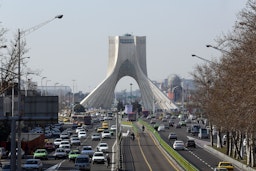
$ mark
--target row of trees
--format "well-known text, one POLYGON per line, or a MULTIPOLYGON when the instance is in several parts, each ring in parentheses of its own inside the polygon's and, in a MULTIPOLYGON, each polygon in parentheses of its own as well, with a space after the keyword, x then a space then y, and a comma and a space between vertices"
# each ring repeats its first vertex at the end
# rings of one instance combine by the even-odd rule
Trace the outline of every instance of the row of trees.
MULTIPOLYGON (((219 50, 222 54, 220 59, 197 66, 192 74, 199 88, 196 96, 197 104, 202 108, 210 123, 216 125, 218 128, 220 133, 225 133, 227 136, 227 154, 237 159, 245 159, 242 154, 243 142, 246 143, 246 157, 247 165, 253 167, 255 166, 255 144, 256 112, 256 40, 256 0, 249 0, 246 6, 239 14, 236 22, 232 31, 222 36, 216 40, 216 46, 209 46, 215 49, 219 50)), ((219 143, 221 146, 221 137, 219 143)))

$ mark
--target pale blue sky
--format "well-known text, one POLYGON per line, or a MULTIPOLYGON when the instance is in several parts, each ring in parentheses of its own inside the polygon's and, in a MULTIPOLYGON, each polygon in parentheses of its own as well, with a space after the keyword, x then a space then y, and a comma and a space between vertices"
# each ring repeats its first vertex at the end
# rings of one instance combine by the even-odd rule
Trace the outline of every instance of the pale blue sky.
MULTIPOLYGON (((191 78, 189 73, 193 71, 196 64, 204 62, 199 59, 190 57, 193 53, 208 59, 217 58, 220 54, 212 49, 205 48, 206 44, 215 44, 215 39, 225 33, 231 31, 237 18, 237 14, 246 6, 246 0, 162 0, 158 1, 152 0, 132 0, 128 1, 114 0, 78 0, 74 1, 62 0, 45 0, 41 1, 31 0, 0 0, 0 18, 1 26, 9 29, 7 39, 10 40, 19 28, 25 30, 44 22, 59 14, 64 14, 63 19, 54 21, 44 26, 27 36, 26 35, 27 46, 30 50, 26 56, 30 57, 27 66, 33 70, 42 70, 41 76, 45 77, 49 80, 48 85, 54 85, 58 83, 61 85, 73 86, 73 80, 75 80, 75 91, 86 91, 91 90, 99 84, 106 76, 108 57, 108 37, 122 35, 126 33, 130 33, 137 36, 147 36, 147 65, 148 75, 150 79, 159 81, 167 77, 172 74, 176 74, 183 78, 191 78)), ((127 77, 120 80, 117 86, 117 90, 129 89, 132 82, 136 90, 138 84, 132 79, 127 77)), ((41 86, 41 77, 37 76, 29 76, 35 81, 41 86)), ((42 82, 45 86, 46 79, 42 82)))

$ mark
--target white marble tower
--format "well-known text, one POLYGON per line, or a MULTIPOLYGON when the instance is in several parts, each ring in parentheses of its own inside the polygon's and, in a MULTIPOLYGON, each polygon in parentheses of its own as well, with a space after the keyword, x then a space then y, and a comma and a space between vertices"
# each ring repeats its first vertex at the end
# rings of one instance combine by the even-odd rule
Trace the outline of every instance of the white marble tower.
POLYGON ((153 111, 157 108, 158 109, 163 109, 168 110, 177 108, 176 105, 171 102, 166 95, 161 92, 152 82, 147 76, 146 55, 146 36, 135 36, 128 34, 123 35, 125 36, 119 36, 109 37, 109 56, 107 72, 107 76, 86 98, 82 100, 80 104, 86 107, 90 107, 107 109, 111 108, 112 103, 114 98, 114 91, 116 86, 118 82, 122 77, 129 76, 135 79, 140 89, 142 98, 142 106, 147 110, 153 111))

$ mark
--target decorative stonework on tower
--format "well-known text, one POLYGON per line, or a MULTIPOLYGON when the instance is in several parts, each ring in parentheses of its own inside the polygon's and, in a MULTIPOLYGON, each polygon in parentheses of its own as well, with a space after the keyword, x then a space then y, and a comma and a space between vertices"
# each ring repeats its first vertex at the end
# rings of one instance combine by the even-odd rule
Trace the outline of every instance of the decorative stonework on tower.
POLYGON ((146 55, 146 36, 135 36, 128 34, 123 35, 125 36, 119 36, 109 37, 109 58, 107 72, 107 76, 86 98, 82 100, 80 104, 86 107, 90 107, 107 109, 111 108, 114 98, 114 91, 116 86, 118 82, 122 77, 129 76, 135 79, 140 89, 142 98, 142 105, 146 110, 163 109, 168 110, 177 108, 176 105, 171 102, 166 95, 161 92, 152 82, 147 76, 146 55))

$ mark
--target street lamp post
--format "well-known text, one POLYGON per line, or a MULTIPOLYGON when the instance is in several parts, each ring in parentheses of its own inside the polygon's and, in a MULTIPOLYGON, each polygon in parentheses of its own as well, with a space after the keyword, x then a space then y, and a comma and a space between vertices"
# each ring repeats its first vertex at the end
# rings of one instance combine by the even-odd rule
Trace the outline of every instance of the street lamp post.
POLYGON ((21 99, 20 91, 21 85, 20 87, 21 77, 21 70, 20 66, 21 60, 21 49, 20 44, 21 38, 27 34, 31 33, 31 32, 35 31, 43 26, 56 19, 60 19, 64 16, 62 15, 57 15, 52 19, 42 23, 24 31, 20 31, 20 29, 18 29, 18 71, 18 108, 17 106, 18 112, 18 116, 16 117, 12 117, 11 130, 11 170, 16 170, 16 135, 15 133, 16 121, 18 118, 18 155, 17 160, 18 158, 17 165, 17 170, 21 170, 21 141, 20 137, 21 133, 20 125, 21 115, 20 109, 21 99))
POLYGON ((71 112, 73 113, 74 112, 74 108, 75 104, 74 105, 75 101, 75 96, 74 92, 75 82, 77 80, 72 80, 73 84, 72 95, 72 108, 71 112))
POLYGON ((60 83, 55 83, 54 86, 54 95, 58 95, 58 93, 56 93, 56 86, 60 83))
POLYGON ((48 77, 42 77, 41 80, 41 96, 43 96, 43 79, 46 79, 48 77))
POLYGON ((52 81, 50 80, 46 80, 45 92, 45 96, 48 96, 48 85, 47 87, 48 82, 52 81))
POLYGON ((130 104, 132 104, 132 85, 134 84, 130 83, 130 104))

